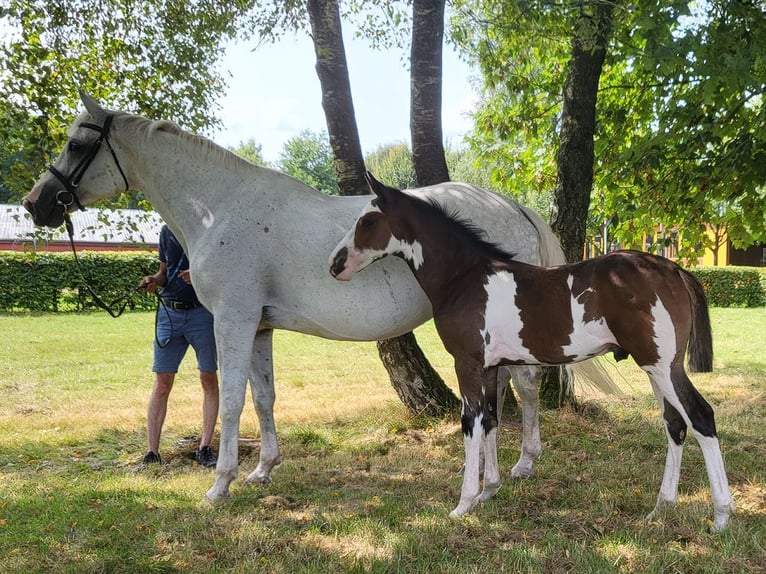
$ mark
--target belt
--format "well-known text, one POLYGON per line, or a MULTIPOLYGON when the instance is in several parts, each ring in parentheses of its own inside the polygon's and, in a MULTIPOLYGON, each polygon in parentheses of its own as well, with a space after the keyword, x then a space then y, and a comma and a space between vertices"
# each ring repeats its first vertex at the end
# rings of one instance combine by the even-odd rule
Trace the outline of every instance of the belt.
POLYGON ((163 304, 167 307, 171 308, 175 310, 191 310, 201 306, 201 304, 182 301, 172 300, 166 299, 162 299, 163 304))

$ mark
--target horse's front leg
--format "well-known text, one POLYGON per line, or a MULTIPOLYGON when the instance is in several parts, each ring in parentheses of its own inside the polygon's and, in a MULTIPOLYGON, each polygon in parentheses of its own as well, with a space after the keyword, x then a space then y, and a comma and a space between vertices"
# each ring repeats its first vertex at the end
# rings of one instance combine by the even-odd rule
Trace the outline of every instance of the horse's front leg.
POLYGON ((259 462, 255 470, 247 477, 246 482, 254 482, 266 484, 271 482, 270 471, 281 463, 281 457, 278 445, 273 411, 275 400, 273 365, 273 330, 258 331, 255 338, 250 375, 251 389, 255 407, 259 420, 261 440, 259 462))
POLYGON ((524 478, 531 477, 534 473, 534 462, 540 456, 542 449, 539 428, 539 401, 538 382, 540 371, 539 367, 523 366, 516 366, 511 369, 513 384, 521 400, 522 410, 522 441, 520 457, 518 461, 511 470, 511 476, 518 478, 524 478))
POLYGON ((480 497, 480 501, 486 501, 497 493, 501 486, 501 482, 497 451, 497 440, 501 416, 501 411, 504 399, 504 394, 507 389, 507 381, 498 383, 498 367, 491 367, 482 373, 484 405, 484 411, 482 439, 482 450, 484 454, 483 487, 480 497))
POLYGON ((215 502, 229 497, 229 486, 236 479, 238 467, 239 425, 246 394, 246 384, 253 345, 259 317, 254 321, 230 320, 222 310, 216 309, 214 313, 215 321, 215 332, 221 378, 219 415, 221 423, 220 442, 215 482, 205 496, 210 501, 215 502))

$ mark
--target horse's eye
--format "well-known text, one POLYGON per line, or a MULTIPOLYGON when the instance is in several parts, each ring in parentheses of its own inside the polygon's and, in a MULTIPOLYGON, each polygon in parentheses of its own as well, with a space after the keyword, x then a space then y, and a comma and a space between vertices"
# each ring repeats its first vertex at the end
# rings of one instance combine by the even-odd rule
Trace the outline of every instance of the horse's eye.
POLYGON ((371 218, 362 218, 364 219, 360 220, 360 224, 362 228, 367 228, 367 229, 373 226, 375 221, 371 218))
POLYGON ((76 140, 70 140, 68 144, 68 147, 69 151, 73 152, 77 152, 83 148, 82 143, 76 140))

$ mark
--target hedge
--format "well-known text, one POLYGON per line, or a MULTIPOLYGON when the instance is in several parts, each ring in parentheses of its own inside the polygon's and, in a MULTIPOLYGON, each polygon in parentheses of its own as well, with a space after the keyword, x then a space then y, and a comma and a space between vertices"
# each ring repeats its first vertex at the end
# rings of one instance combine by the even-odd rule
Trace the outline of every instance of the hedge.
POLYGON ((156 272, 158 265, 157 254, 150 252, 128 252, 84 251, 78 254, 82 276, 76 265, 72 254, 65 252, 26 253, 6 251, 0 251, 0 310, 8 312, 31 311, 79 311, 97 308, 83 281, 83 276, 105 302, 109 303, 130 291, 129 309, 150 310, 156 306, 156 297, 135 291, 135 287, 145 275, 156 272))
POLYGON ((706 293, 710 307, 757 307, 766 305, 766 268, 746 267, 730 266, 732 267, 701 267, 690 270, 700 281, 706 293))
MULTIPOLYGON (((27 253, 0 251, 0 310, 8 312, 31 311, 78 311, 97 308, 84 285, 71 253, 27 253)), ((82 252, 78 255, 83 275, 103 300, 109 303, 135 287, 143 276, 155 272, 158 265, 156 252, 118 252, 82 252)), ((706 292, 710 305, 720 307, 756 307, 766 305, 766 268, 741 267, 709 268, 701 267, 692 269, 692 273, 700 280, 706 292)), ((156 306, 155 297, 133 291, 131 295, 129 309, 150 310, 156 306)))

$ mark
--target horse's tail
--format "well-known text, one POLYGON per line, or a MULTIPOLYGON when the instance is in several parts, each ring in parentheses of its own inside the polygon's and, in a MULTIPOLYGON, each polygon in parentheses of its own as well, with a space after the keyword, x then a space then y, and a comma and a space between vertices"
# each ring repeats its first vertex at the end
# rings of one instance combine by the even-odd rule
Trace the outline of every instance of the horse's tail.
MULTIPOLYGON (((583 382, 606 394, 621 395, 622 392, 609 375, 599 357, 560 368, 560 380, 564 382, 582 384, 583 382)), ((519 207, 524 215, 536 229, 539 238, 538 246, 540 265, 547 266, 561 265, 566 263, 566 257, 556 236, 542 217, 535 211, 519 203, 519 207)))
POLYGON ((565 255, 556 236, 542 217, 535 211, 521 204, 517 204, 523 214, 530 222, 534 226, 539 238, 538 244, 539 260, 539 264, 543 266, 550 266, 561 265, 567 263, 565 255))
POLYGON ((689 296, 691 311, 691 329, 688 347, 688 364, 691 372, 712 372, 713 352, 712 333, 707 299, 702 286, 698 279, 688 271, 680 268, 680 275, 689 296))

